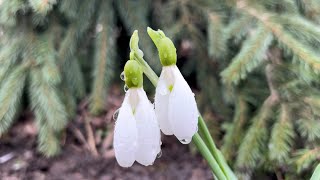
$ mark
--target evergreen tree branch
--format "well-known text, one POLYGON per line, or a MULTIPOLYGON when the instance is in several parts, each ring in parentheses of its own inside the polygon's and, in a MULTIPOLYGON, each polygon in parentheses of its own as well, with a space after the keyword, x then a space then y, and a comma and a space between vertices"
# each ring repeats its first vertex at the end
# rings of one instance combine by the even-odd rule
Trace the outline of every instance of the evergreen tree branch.
POLYGON ((238 147, 242 140, 245 132, 244 131, 244 127, 248 118, 247 116, 248 110, 248 106, 241 94, 237 96, 237 101, 235 105, 235 112, 233 120, 233 123, 228 127, 225 136, 224 134, 223 142, 224 142, 222 147, 221 150, 225 157, 227 161, 231 161, 233 158, 236 152, 236 147, 238 147))
POLYGON ((288 105, 283 103, 281 106, 280 113, 279 113, 277 121, 272 129, 270 141, 268 146, 269 150, 269 157, 270 159, 275 161, 280 164, 284 164, 289 158, 289 154, 293 144, 293 138, 295 134, 293 124, 292 124, 288 105))
POLYGON ((94 80, 92 86, 91 99, 90 108, 90 112, 94 114, 98 114, 105 109, 105 105, 108 87, 112 78, 114 73, 113 69, 114 59, 115 59, 114 54, 115 49, 114 42, 114 34, 112 30, 114 26, 112 5, 109 2, 103 1, 101 7, 96 29, 97 36, 95 40, 95 50, 96 50, 94 58, 95 58, 94 70, 93 74, 94 80))
POLYGON ((16 16, 18 11, 21 10, 26 9, 26 5, 24 0, 5 0, 4 2, 3 0, 0 6, 0 23, 1 25, 5 25, 7 27, 12 27, 16 25, 16 16))
POLYGON ((23 91, 25 83, 27 69, 25 64, 23 64, 12 69, 12 70, 8 76, 0 87, 0 100, 1 104, 0 109, 0 136, 7 131, 7 130, 10 126, 14 120, 23 91))
POLYGON ((297 167, 297 171, 300 172, 303 170, 305 170, 307 168, 315 161, 319 158, 320 158, 319 156, 320 152, 320 148, 318 147, 317 147, 313 149, 304 149, 300 150, 296 153, 296 157, 294 161, 297 167))
POLYGON ((233 58, 232 62, 225 70, 221 72, 221 75, 223 79, 223 81, 227 84, 235 83, 236 84, 242 79, 246 78, 248 72, 250 72, 261 63, 265 56, 265 54, 268 48, 272 41, 272 36, 270 32, 263 27, 265 26, 260 25, 256 31, 250 38, 245 41, 243 46, 241 50, 235 58, 233 58))
POLYGON ((32 109, 39 109, 40 113, 41 111, 45 117, 47 125, 55 131, 62 130, 66 125, 68 121, 67 114, 65 107, 60 98, 57 87, 53 86, 45 81, 41 73, 41 69, 34 67, 30 72, 30 81, 29 90, 30 100, 32 104, 32 109))
POLYGON ((29 0, 29 3, 33 10, 37 13, 44 15, 48 14, 48 12, 50 12, 55 4, 57 3, 57 0, 29 0))
POLYGON ((270 21, 270 17, 272 17, 272 15, 265 12, 261 13, 252 8, 248 6, 244 0, 237 2, 237 7, 243 11, 254 17, 259 20, 263 25, 273 33, 277 40, 290 50, 295 56, 297 56, 300 61, 306 65, 306 67, 311 67, 316 73, 320 72, 320 61, 318 57, 318 54, 313 51, 308 47, 301 43, 297 40, 291 35, 287 33, 286 34, 281 26, 282 25, 270 21))
POLYGON ((38 150, 42 153, 48 157, 54 156, 60 152, 60 142, 58 137, 58 133, 53 130, 48 123, 46 119, 46 115, 38 108, 37 108, 34 110, 36 119, 36 123, 38 130, 38 150))
POLYGON ((227 46, 226 40, 227 40, 225 35, 226 35, 223 31, 224 27, 221 21, 221 17, 218 15, 211 12, 212 13, 208 13, 208 25, 207 29, 208 33, 208 52, 209 56, 219 59, 224 57, 226 53, 227 49, 226 44, 227 46))

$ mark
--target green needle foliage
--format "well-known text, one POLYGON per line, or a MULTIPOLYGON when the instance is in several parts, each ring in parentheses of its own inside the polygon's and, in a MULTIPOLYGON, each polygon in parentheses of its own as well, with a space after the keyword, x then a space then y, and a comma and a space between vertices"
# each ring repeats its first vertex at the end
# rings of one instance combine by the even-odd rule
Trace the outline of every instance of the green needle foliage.
POLYGON ((179 67, 186 78, 195 90, 200 112, 209 111, 217 122, 207 124, 214 124, 209 130, 223 133, 218 135, 222 141, 216 141, 227 161, 241 178, 256 178, 262 172, 280 175, 284 179, 309 179, 319 157, 320 139, 320 95, 319 91, 320 53, 320 0, 226 0, 173 0, 169 1, 127 0, 110 1, 92 0, 0 0, 0 137, 6 132, 19 114, 20 108, 28 108, 34 111, 39 134, 38 138, 39 150, 46 155, 53 156, 60 151, 60 137, 75 114, 78 102, 88 96, 88 106, 92 115, 98 115, 107 110, 108 89, 122 67, 128 56, 128 38, 135 29, 140 31, 140 46, 144 53, 143 59, 159 74, 161 68, 156 50, 146 32, 148 26, 162 29, 174 43, 177 49, 179 67), (26 107, 20 101, 27 95, 26 107))

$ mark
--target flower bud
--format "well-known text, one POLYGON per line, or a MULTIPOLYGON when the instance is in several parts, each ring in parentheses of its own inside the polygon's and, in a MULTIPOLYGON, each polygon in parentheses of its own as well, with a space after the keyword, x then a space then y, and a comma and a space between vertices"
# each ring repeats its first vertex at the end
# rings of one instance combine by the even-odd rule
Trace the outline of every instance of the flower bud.
POLYGON ((172 41, 167 37, 165 35, 162 30, 155 31, 148 27, 147 30, 148 33, 152 40, 156 46, 158 50, 159 54, 160 61, 163 66, 168 66, 175 65, 177 60, 176 48, 175 47, 172 41))
POLYGON ((135 87, 142 87, 143 85, 143 72, 138 62, 137 62, 133 60, 128 60, 126 64, 125 65, 124 69, 125 81, 126 85, 130 88, 135 87))

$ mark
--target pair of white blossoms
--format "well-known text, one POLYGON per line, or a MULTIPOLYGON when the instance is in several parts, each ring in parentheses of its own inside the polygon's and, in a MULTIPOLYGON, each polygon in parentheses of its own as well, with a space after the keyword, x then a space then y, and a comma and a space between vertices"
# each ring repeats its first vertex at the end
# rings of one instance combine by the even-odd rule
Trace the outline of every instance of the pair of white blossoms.
POLYGON ((131 88, 127 91, 122 105, 120 108, 118 117, 115 125, 114 142, 115 157, 120 166, 125 167, 130 167, 136 161, 145 166, 152 165, 161 149, 161 142, 160 129, 166 135, 175 135, 181 143, 186 144, 190 143, 193 135, 197 132, 198 112, 194 95, 186 81, 175 64, 168 66, 163 66, 161 74, 156 88, 155 101, 155 108, 153 105, 148 99, 143 87, 131 88))

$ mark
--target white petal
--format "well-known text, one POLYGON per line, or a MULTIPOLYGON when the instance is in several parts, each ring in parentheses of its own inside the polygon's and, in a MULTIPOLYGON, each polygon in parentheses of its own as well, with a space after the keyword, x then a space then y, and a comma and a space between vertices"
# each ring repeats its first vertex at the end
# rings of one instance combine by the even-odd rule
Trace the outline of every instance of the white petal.
POLYGON ((192 140, 192 136, 197 132, 198 126, 197 128, 198 116, 198 111, 194 95, 191 90, 189 86, 181 74, 178 68, 176 66, 174 70, 175 78, 175 83, 172 92, 170 93, 168 109, 168 117, 171 124, 174 135, 178 138, 181 143, 188 144, 192 140))
POLYGON ((155 99, 155 110, 158 122, 160 126, 161 131, 166 135, 171 135, 173 134, 171 125, 168 119, 168 108, 169 96, 169 92, 165 78, 165 70, 164 68, 161 74, 156 88, 155 99))
POLYGON ((125 167, 131 167, 135 160, 135 153, 137 149, 137 131, 136 124, 133 113, 131 107, 127 101, 128 98, 127 98, 129 94, 126 94, 126 97, 120 109, 118 117, 115 125, 114 136, 114 145, 115 155, 116 159, 120 166, 125 167))
POLYGON ((136 161, 146 166, 151 165, 152 165, 156 158, 156 157, 160 150, 160 146, 161 142, 160 137, 160 131, 159 126, 157 122, 155 113, 154 109, 152 105, 148 99, 143 89, 140 89, 138 93, 139 93, 139 97, 140 101, 136 109, 135 116, 138 132, 138 148, 136 154, 136 161))

